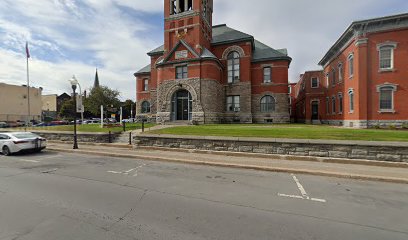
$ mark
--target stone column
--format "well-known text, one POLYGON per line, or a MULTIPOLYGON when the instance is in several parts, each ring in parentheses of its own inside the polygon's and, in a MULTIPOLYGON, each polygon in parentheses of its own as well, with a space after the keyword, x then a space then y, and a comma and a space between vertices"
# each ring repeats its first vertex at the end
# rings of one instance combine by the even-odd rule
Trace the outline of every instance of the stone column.
POLYGON ((188 11, 188 2, 190 1, 186 0, 184 2, 184 11, 188 11))
POLYGON ((177 5, 176 9, 178 10, 176 10, 178 15, 179 12, 180 14, 180 0, 176 0, 176 7, 177 5))
POLYGON ((170 0, 170 15, 173 15, 174 13, 174 0, 170 0))

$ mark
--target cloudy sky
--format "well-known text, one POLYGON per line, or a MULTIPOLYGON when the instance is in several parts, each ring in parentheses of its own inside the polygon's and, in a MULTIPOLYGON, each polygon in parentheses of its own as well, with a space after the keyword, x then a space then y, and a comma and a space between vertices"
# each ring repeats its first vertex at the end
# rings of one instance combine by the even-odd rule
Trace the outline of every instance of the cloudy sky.
MULTIPOLYGON (((30 64, 30 78, 32 85, 44 88, 44 94, 62 93, 70 91, 68 80, 75 74, 84 89, 91 88, 97 67, 101 84, 120 90, 122 99, 135 99, 135 82, 133 73, 149 63, 149 58, 145 53, 163 43, 163 0, 0 0, 0 82, 15 84, 26 84, 25 42, 28 41, 31 55, 30 64)), ((296 82, 299 74, 306 70, 318 69, 317 64, 323 55, 353 21, 408 12, 408 0, 344 0, 340 1, 324 0, 214 0, 214 24, 225 23, 229 26, 252 35, 259 40, 275 48, 287 48, 293 60, 290 70, 290 82, 296 82)))

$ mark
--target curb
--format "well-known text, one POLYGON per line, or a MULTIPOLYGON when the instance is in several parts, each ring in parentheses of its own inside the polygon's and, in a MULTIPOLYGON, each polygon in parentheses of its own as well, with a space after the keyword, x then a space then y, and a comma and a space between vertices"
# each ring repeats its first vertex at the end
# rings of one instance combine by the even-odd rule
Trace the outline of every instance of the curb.
POLYGON ((268 154, 254 153, 234 152, 220 151, 202 150, 177 148, 151 147, 136 147, 136 149, 149 150, 155 150, 175 152, 194 153, 205 154, 209 154, 222 156, 245 157, 254 157, 268 159, 272 158, 282 160, 304 161, 313 162, 335 163, 344 164, 352 164, 372 166, 387 167, 408 168, 408 163, 400 162, 391 162, 371 160, 355 159, 331 158, 323 157, 301 156, 288 155, 268 154))
POLYGON ((201 165, 223 167, 242 169, 248 169, 265 171, 276 172, 292 173, 297 174, 304 174, 318 176, 332 177, 358 180, 377 181, 395 183, 408 184, 408 179, 387 177, 382 177, 367 175, 347 174, 335 172, 323 171, 316 171, 304 169, 282 168, 274 167, 270 167, 251 165, 232 164, 224 163, 218 163, 202 161, 187 160, 183 159, 160 157, 152 157, 140 155, 132 154, 123 154, 113 153, 99 152, 87 150, 81 150, 65 149, 49 147, 48 150, 55 151, 71 153, 88 154, 96 155, 101 156, 120 157, 127 158, 139 158, 145 160, 164 162, 184 163, 197 165, 201 165))

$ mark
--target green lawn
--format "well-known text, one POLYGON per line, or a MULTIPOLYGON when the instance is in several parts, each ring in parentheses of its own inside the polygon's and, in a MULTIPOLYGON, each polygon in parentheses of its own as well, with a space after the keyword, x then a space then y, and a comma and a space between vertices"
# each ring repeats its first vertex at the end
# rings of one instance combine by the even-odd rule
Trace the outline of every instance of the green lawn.
POLYGON ((205 136, 220 136, 243 137, 277 138, 308 139, 319 139, 342 140, 354 140, 377 141, 408 141, 408 130, 392 130, 370 129, 355 129, 325 126, 294 124, 289 125, 285 124, 279 125, 259 125, 255 124, 251 125, 246 124, 244 125, 210 125, 188 126, 182 126, 157 130, 148 133, 161 134, 188 135, 205 136))
MULTIPOLYGON (((123 131, 123 127, 102 128, 101 129, 100 124, 86 124, 82 125, 77 125, 77 131, 80 132, 110 132, 108 131, 115 132, 119 132, 123 131)), ((35 127, 29 128, 26 130, 33 131, 39 130, 58 131, 73 131, 74 126, 72 125, 65 125, 61 126, 57 126, 41 127, 35 127)), ((126 131, 132 130, 141 129, 142 125, 141 123, 126 123, 126 131)), ((145 128, 148 128, 153 126, 156 124, 149 123, 145 123, 145 128)), ((24 130, 24 128, 14 128, 13 130, 19 131, 24 130)))

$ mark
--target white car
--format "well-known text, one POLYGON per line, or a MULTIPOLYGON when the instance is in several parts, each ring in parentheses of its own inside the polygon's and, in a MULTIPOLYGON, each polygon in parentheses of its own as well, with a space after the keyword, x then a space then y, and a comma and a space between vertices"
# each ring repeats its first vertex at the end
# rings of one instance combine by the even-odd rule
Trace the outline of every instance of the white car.
POLYGON ((39 152, 46 148, 46 139, 40 136, 30 132, 13 132, 1 133, 0 131, 0 149, 2 154, 7 156, 12 154, 24 151, 32 151, 39 152))

